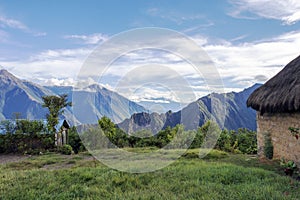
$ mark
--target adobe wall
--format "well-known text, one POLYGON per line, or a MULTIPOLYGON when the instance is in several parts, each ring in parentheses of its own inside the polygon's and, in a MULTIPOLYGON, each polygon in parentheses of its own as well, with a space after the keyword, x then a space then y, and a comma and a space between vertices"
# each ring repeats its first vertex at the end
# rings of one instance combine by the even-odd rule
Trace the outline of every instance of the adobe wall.
POLYGON ((264 150, 264 134, 268 132, 271 134, 272 141, 274 148, 274 154, 273 159, 279 159, 284 158, 288 160, 292 160, 300 164, 300 137, 298 141, 295 137, 294 138, 288 129, 290 127, 295 127, 300 128, 300 113, 296 113, 290 114, 286 113, 270 114, 265 114, 261 116, 258 112, 257 117, 257 129, 258 149, 258 153, 260 157, 264 157, 263 148, 264 150))

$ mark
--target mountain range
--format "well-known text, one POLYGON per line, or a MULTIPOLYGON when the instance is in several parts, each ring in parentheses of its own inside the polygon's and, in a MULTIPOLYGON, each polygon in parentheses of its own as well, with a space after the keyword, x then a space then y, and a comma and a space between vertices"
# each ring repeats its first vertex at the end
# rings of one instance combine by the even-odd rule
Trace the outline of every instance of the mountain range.
POLYGON ((173 127, 180 123, 184 125, 187 130, 197 129, 197 127, 201 126, 208 120, 216 121, 220 127, 230 130, 236 130, 239 128, 246 128, 252 130, 256 130, 256 113, 252 108, 248 108, 245 103, 252 92, 262 85, 260 84, 256 84, 240 92, 232 92, 224 94, 219 94, 213 93, 198 99, 198 100, 189 104, 181 110, 174 113, 170 111, 162 114, 154 113, 136 113, 118 125, 122 129, 128 133, 132 133, 141 130, 146 129, 150 130, 154 133, 157 133, 160 129, 164 129, 168 126, 173 127))
POLYGON ((240 92, 232 92, 224 94, 213 93, 198 99, 198 100, 189 104, 182 109, 176 112, 169 111, 165 113, 161 113, 151 112, 144 107, 116 93, 96 84, 80 88, 74 88, 70 86, 42 86, 34 83, 19 79, 6 70, 0 70, 0 120, 9 119, 13 118, 14 113, 21 113, 21 118, 32 119, 44 119, 48 109, 42 107, 42 96, 51 95, 68 94, 68 97, 72 102, 74 106, 65 110, 64 117, 80 124, 95 124, 100 117, 106 116, 113 120, 121 128, 130 133, 142 129, 148 129, 155 132, 168 126, 174 127, 179 123, 184 123, 186 129, 194 129, 204 124, 206 120, 212 119, 219 123, 222 128, 226 128, 230 130, 235 130, 239 128, 247 128, 251 130, 256 130, 255 111, 246 107, 246 100, 253 91, 261 85, 257 84, 240 92))
POLYGON ((21 118, 30 119, 45 119, 47 109, 42 107, 43 102, 42 97, 48 95, 68 94, 68 99, 74 104, 73 108, 67 108, 64 113, 64 117, 76 123, 97 123, 97 118, 101 118, 102 116, 106 116, 110 118, 116 123, 120 122, 124 119, 130 117, 133 113, 144 112, 147 110, 136 103, 131 101, 126 98, 99 85, 92 85, 79 89, 68 86, 51 86, 46 87, 30 82, 19 79, 6 70, 0 70, 0 120, 8 119, 12 119, 15 113, 20 113, 21 118))

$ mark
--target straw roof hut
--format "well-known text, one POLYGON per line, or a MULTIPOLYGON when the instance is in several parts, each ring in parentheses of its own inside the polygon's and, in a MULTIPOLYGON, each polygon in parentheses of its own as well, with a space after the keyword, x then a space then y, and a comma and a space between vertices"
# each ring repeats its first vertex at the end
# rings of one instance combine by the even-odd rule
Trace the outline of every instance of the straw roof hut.
POLYGON ((293 136, 289 130, 289 127, 300 128, 300 56, 287 64, 277 75, 276 75, 252 93, 247 100, 247 106, 257 110, 257 118, 258 150, 258 155, 264 156, 264 148, 266 141, 266 134, 270 135, 274 148, 274 158, 284 158, 296 161, 300 163, 300 140, 293 136))
POLYGON ((299 56, 288 64, 285 68, 263 85, 252 93, 249 98, 247 102, 247 107, 251 106, 254 109, 258 111, 262 114, 266 112, 270 113, 291 112, 300 112, 300 56, 299 56))

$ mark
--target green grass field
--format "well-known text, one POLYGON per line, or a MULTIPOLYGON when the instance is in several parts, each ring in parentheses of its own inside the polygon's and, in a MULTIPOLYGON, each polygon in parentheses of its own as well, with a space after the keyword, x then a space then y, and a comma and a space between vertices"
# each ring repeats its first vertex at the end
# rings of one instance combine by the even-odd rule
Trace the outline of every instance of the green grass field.
POLYGON ((81 199, 200 199, 252 199, 300 199, 300 183, 283 175, 277 162, 261 164, 254 156, 250 156, 237 154, 229 154, 217 151, 212 151, 208 156, 203 159, 197 158, 197 150, 189 150, 189 152, 175 162, 164 169, 149 173, 137 174, 116 171, 107 167, 96 161, 86 153, 76 155, 68 156, 56 154, 47 154, 39 156, 34 156, 19 162, 9 163, 0 165, 0 199, 81 199))

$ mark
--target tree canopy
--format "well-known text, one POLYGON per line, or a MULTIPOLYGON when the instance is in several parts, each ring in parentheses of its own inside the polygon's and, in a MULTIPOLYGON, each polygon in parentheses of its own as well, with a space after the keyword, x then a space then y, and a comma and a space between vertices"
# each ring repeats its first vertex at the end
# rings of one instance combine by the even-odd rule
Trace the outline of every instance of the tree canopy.
POLYGON ((68 103, 67 94, 61 94, 63 95, 56 96, 52 95, 48 96, 44 96, 42 97, 43 101, 43 105, 41 106, 48 108, 49 112, 46 117, 47 117, 48 126, 48 130, 51 132, 55 132, 55 126, 58 124, 59 116, 63 114, 64 112, 64 108, 68 106, 72 106, 72 104, 73 103, 69 102, 68 103))

